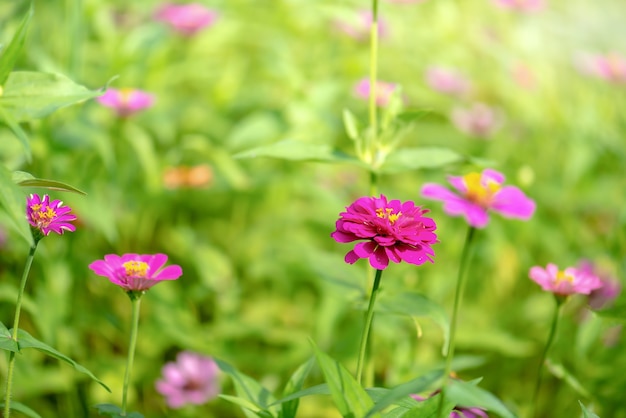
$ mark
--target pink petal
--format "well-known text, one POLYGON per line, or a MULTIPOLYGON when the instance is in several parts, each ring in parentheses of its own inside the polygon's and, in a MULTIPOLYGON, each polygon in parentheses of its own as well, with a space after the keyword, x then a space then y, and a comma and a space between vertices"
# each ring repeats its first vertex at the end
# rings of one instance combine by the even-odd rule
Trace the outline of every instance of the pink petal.
POLYGON ((373 268, 380 270, 384 270, 388 266, 389 260, 385 249, 379 245, 373 253, 369 258, 370 264, 373 268))
POLYGON ((496 193, 491 209, 506 217, 527 220, 531 218, 535 210, 536 206, 535 202, 527 197, 521 190, 513 186, 505 186, 496 193))
POLYGON ((357 260, 361 258, 352 250, 346 254, 346 255, 344 259, 345 262, 349 264, 354 264, 357 260))
POLYGON ((445 187, 437 184, 431 183, 427 183, 422 187, 421 192, 421 196, 427 198, 431 199, 444 201, 455 200, 459 200, 460 197, 445 187))

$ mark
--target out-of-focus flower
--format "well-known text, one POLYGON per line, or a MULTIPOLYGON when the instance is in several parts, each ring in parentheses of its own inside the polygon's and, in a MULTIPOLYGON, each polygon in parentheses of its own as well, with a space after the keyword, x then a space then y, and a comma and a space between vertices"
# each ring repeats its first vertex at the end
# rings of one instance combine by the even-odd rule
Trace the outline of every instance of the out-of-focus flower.
POLYGON ((482 103, 474 103, 471 107, 467 108, 458 107, 452 110, 451 119, 457 129, 464 133, 475 137, 486 138, 490 136, 500 126, 501 122, 500 117, 494 109, 482 103))
POLYGON ((168 258, 166 254, 142 255, 130 253, 121 256, 113 254, 105 255, 104 260, 96 260, 88 266, 95 274, 106 277, 114 284, 119 286, 128 292, 144 292, 153 286, 164 280, 177 280, 182 274, 182 268, 178 265, 171 265, 163 268, 168 258))
MULTIPOLYGON (((360 10, 352 19, 348 19, 335 22, 335 27, 341 32, 358 41, 364 41, 370 38, 370 34, 371 26, 373 22, 373 16, 371 10, 360 10)), ((385 21, 378 15, 378 34, 380 38, 388 37, 389 30, 385 21)))
POLYGON ((529 198, 518 188, 514 186, 502 186, 505 176, 501 173, 492 169, 486 169, 481 173, 474 172, 463 176, 450 176, 447 181, 456 189, 456 193, 441 185, 430 183, 425 184, 421 190, 421 195, 426 198, 444 201, 444 211, 451 216, 463 216, 470 225, 477 228, 485 227, 489 221, 489 211, 493 211, 507 218, 514 218, 527 220, 531 218, 535 210, 535 202, 529 198))
POLYGON ((209 26, 213 25, 219 16, 217 12, 207 8, 201 4, 197 3, 190 3, 188 4, 167 4, 163 5, 156 11, 155 16, 156 20, 165 22, 175 30, 186 36, 190 36, 209 26))
POLYGON ((589 292, 589 304, 591 308, 597 310, 611 305, 613 301, 617 298, 621 291, 621 286, 620 282, 609 274, 608 274, 593 263, 587 260, 581 260, 577 266, 578 270, 589 275, 596 276, 600 279, 602 286, 589 292))
POLYGON ((460 97, 466 94, 470 90, 471 85, 468 79, 456 70, 437 66, 434 66, 427 69, 425 77, 428 86, 435 91, 453 96, 460 97))
MULTIPOLYGON (((393 83, 382 81, 377 81, 376 86, 376 102, 378 106, 386 106, 389 102, 392 95, 398 86, 393 83)), ((366 100, 369 99, 370 93, 370 82, 367 78, 363 78, 357 83, 354 88, 354 94, 358 97, 366 100)))
POLYGON ((495 4, 503 8, 517 11, 526 12, 534 12, 542 10, 545 7, 544 0, 494 0, 495 4))
POLYGON ((391 3, 406 4, 417 3, 421 3, 425 1, 426 0, 387 0, 387 2, 391 3))
POLYGON ((188 404, 201 405, 216 397, 220 391, 220 387, 218 377, 219 369, 213 358, 189 351, 178 352, 176 362, 172 362, 166 363, 162 369, 162 378, 156 382, 156 390, 166 398, 166 402, 170 408, 181 408, 188 404))
MULTIPOLYGON (((476 407, 471 407, 455 406, 453 410, 450 413, 449 418, 488 418, 486 411, 480 408, 476 407)), ((418 401, 423 401, 428 398, 418 395, 411 394, 411 397, 418 401)), ((435 395, 441 391, 438 390, 431 394, 431 397, 435 395)))
POLYGON ((213 176, 213 172, 210 166, 205 164, 189 167, 185 166, 171 167, 166 170, 163 176, 163 181, 166 188, 173 189, 186 187, 193 188, 200 188, 208 186, 212 182, 213 176))
POLYGON ((562 296, 566 296, 572 294, 584 294, 588 295, 592 291, 602 287, 602 281, 596 276, 587 272, 574 267, 569 267, 561 271, 554 263, 549 263, 545 269, 539 266, 532 267, 529 272, 529 277, 543 288, 542 289, 562 296))
POLYGON ((97 101, 104 106, 115 110, 119 117, 126 117, 152 106, 154 102, 154 97, 153 95, 137 89, 117 89, 109 88, 103 95, 98 97, 97 101))
POLYGON ((580 71, 585 74, 605 81, 617 84, 626 84, 626 58, 616 53, 610 53, 605 55, 586 55, 579 58, 576 62, 576 64, 580 71))
POLYGON ((518 63, 512 68, 511 75, 516 84, 523 88, 530 90, 536 87, 537 81, 535 75, 530 67, 522 63, 518 63))
POLYGON ((355 245, 354 249, 348 252, 345 257, 345 261, 350 264, 354 263, 360 258, 368 258, 372 267, 381 270, 386 268, 390 260, 397 264, 403 261, 420 266, 427 261, 433 262, 431 256, 435 254, 430 245, 437 243, 437 237, 435 233, 436 225, 433 219, 422 216, 429 211, 417 206, 412 201, 402 202, 398 200, 388 201, 382 194, 380 198, 372 197, 361 197, 347 207, 345 212, 340 213, 340 217, 336 223, 336 229, 330 236, 338 242, 346 243, 363 240, 355 245))
POLYGON ((74 232, 76 228, 71 222, 77 219, 75 215, 71 213, 71 208, 67 206, 63 206, 63 202, 59 200, 54 200, 51 202, 48 195, 44 195, 42 199, 38 194, 32 194, 27 198, 26 211, 28 221, 35 233, 34 236, 36 241, 47 235, 52 231, 58 234, 63 234, 64 231, 74 232))

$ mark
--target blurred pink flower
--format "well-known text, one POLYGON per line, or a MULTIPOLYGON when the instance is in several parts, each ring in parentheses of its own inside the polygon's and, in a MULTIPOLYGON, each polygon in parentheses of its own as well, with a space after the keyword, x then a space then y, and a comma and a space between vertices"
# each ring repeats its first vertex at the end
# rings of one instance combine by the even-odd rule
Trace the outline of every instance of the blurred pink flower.
POLYGON ((559 270, 555 264, 549 263, 545 269, 539 266, 532 267, 529 272, 529 277, 543 288, 542 289, 559 295, 564 296, 576 293, 588 295, 592 291, 601 287, 602 283, 598 277, 585 271, 573 267, 569 267, 564 270, 559 270))
POLYGON ((517 11, 526 12, 534 12, 542 10, 545 7, 544 0, 493 0, 497 5, 503 8, 517 11))
POLYGON ((74 232, 76 228, 71 222, 77 219, 75 215, 71 213, 71 208, 67 206, 63 206, 63 202, 59 200, 53 200, 51 203, 48 195, 44 195, 42 200, 38 194, 31 194, 27 200, 26 209, 28 222, 36 232, 35 240, 38 240, 47 235, 52 231, 58 234, 63 234, 64 231, 74 232))
POLYGON ((213 358, 189 351, 183 351, 178 354, 175 362, 170 362, 165 364, 162 369, 162 378, 155 383, 156 390, 166 398, 166 402, 169 407, 176 409, 181 408, 189 404, 199 405, 203 404, 216 397, 220 391, 220 387, 218 379, 219 369, 213 358))
POLYGON ((589 304, 591 308, 597 310, 611 305, 621 292, 621 285, 619 281, 610 275, 603 271, 593 263, 587 260, 581 260, 577 266, 578 270, 586 274, 599 277, 602 286, 589 292, 589 304))
POLYGON ((425 77, 427 85, 432 89, 438 92, 458 97, 462 96, 468 92, 471 86, 468 79, 457 71, 452 69, 436 66, 434 66, 427 69, 425 77))
MULTIPOLYGON (((378 106, 386 106, 389 102, 393 93, 396 89, 397 85, 393 83, 382 81, 377 81, 376 86, 376 102, 378 106)), ((356 96, 365 100, 369 99, 370 95, 370 82, 367 78, 363 78, 355 85, 354 89, 354 93, 356 96)))
MULTIPOLYGON (((335 23, 335 27, 341 32, 356 40, 363 41, 368 40, 370 36, 371 27, 373 20, 373 16, 371 10, 361 10, 352 19, 337 21, 335 23)), ((378 34, 380 38, 384 38, 388 36, 389 33, 388 24, 378 15, 378 34)))
POLYGON ((496 111, 492 108, 482 103, 474 103, 470 108, 462 108, 458 107, 452 110, 451 120, 458 130, 468 135, 484 138, 489 137, 500 125, 501 121, 496 111))
POLYGON ((188 4, 164 4, 155 12, 155 19, 166 23, 172 27, 173 29, 186 36, 190 36, 195 34, 204 28, 213 25, 217 19, 219 15, 216 11, 207 8, 199 3, 190 3, 188 4))
POLYGON ((168 257, 164 254, 144 255, 134 254, 130 253, 121 256, 113 254, 105 255, 104 260, 98 260, 91 263, 89 267, 95 274, 106 277, 114 284, 119 286, 128 292, 143 292, 164 280, 177 280, 182 274, 182 268, 178 265, 172 265, 162 268, 167 261, 168 257))
POLYGON ((626 83, 626 58, 616 53, 610 53, 605 55, 586 55, 578 59, 576 63, 581 72, 590 76, 613 83, 622 84, 626 83))
POLYGON ((97 101, 104 106, 114 109, 120 117, 127 117, 137 112, 152 106, 154 102, 154 96, 141 90, 131 89, 117 89, 109 88, 103 95, 98 97, 97 101))
POLYGON ((387 2, 391 3, 406 4, 417 3, 421 3, 425 1, 426 0, 387 0, 387 2))
POLYGON ((491 169, 484 169, 482 174, 474 172, 463 176, 450 176, 447 181, 456 189, 456 193, 441 185, 430 183, 425 184, 421 190, 421 195, 426 198, 444 201, 444 212, 451 216, 457 216, 462 215, 471 226, 478 228, 485 227, 489 221, 489 211, 493 211, 505 217, 526 220, 531 218, 535 210, 535 202, 527 197, 521 190, 513 186, 501 186, 506 177, 499 172, 491 169))
POLYGON ((361 197, 346 208, 346 212, 342 212, 336 223, 336 230, 330 235, 336 242, 347 243, 359 240, 365 240, 356 244, 354 248, 346 254, 345 261, 350 264, 354 263, 360 258, 368 258, 372 267, 381 270, 386 268, 390 260, 397 264, 403 261, 411 264, 420 265, 427 261, 433 262, 431 257, 434 253, 430 246, 438 241, 435 233, 436 225, 432 219, 422 216, 429 211, 417 207, 411 200, 403 203, 398 200, 388 201, 382 194, 380 198, 370 197, 361 197))

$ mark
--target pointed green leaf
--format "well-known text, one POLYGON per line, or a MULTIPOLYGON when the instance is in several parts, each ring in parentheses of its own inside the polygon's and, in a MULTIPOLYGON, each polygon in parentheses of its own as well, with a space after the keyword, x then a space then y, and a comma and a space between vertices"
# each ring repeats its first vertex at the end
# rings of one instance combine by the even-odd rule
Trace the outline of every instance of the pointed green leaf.
POLYGON ((330 389, 332 398, 341 415, 345 418, 354 418, 363 417, 374 405, 373 401, 361 386, 341 364, 326 354, 320 351, 318 347, 314 344, 313 346, 318 363, 324 375, 326 383, 330 389))
POLYGON ((583 418, 599 418, 599 416, 592 412, 587 409, 584 404, 580 401, 578 401, 580 405, 583 412, 583 418))
POLYGON ((296 161, 344 162, 360 164, 359 161, 332 149, 329 145, 319 144, 312 144, 294 140, 283 140, 272 144, 258 147, 238 153, 233 157, 238 158, 247 158, 268 157, 296 161))
POLYGON ((17 30, 8 46, 4 51, 0 57, 0 87, 3 87, 10 73, 14 66, 24 43, 28 26, 33 14, 32 2, 28 11, 17 30))
POLYGON ((28 135, 26 133, 12 115, 12 114, 6 111, 0 105, 0 122, 4 122, 11 130, 15 135, 24 148, 26 155, 27 161, 30 162, 32 157, 28 135))
MULTIPOLYGON (((297 369, 290 378, 283 392, 283 398, 298 392, 302 389, 304 382, 311 370, 314 364, 314 359, 311 358, 297 369)), ((294 398, 283 403, 279 414, 279 418, 295 418, 299 404, 299 398, 294 398)))
POLYGON ((301 398, 306 396, 319 395, 330 395, 331 393, 329 388, 327 384, 321 384, 319 385, 313 386, 299 391, 291 394, 285 397, 278 400, 269 406, 272 406, 284 403, 292 400, 301 398))
POLYGON ((496 397, 491 393, 471 383, 457 380, 451 380, 446 391, 446 397, 453 401, 455 405, 470 407, 480 407, 497 414, 504 418, 515 418, 515 415, 507 409, 505 405, 496 397))
POLYGON ((269 405, 274 403, 275 399, 269 391, 252 378, 240 372, 228 363, 219 359, 215 359, 216 362, 221 371, 229 375, 233 380, 236 392, 240 398, 248 402, 252 406, 247 408, 257 414, 261 411, 266 411, 270 409, 269 405))
POLYGON ((360 137, 359 131, 358 122, 356 118, 348 109, 343 109, 343 120, 346 131, 348 137, 354 141, 359 141, 360 137))
POLYGON ((260 410, 257 405, 253 403, 246 399, 240 397, 222 394, 220 394, 217 396, 236 405, 237 405, 244 409, 244 412, 251 412, 257 416, 263 418, 275 418, 269 411, 264 410, 260 410))
MULTIPOLYGON (((25 415, 32 418, 41 418, 41 416, 36 412, 30 408, 23 404, 15 401, 11 401, 10 405, 10 409, 16 411, 20 412, 25 415)), ((0 408, 4 408, 4 402, 0 402, 0 408)))
POLYGON ((84 195, 86 195, 86 193, 70 185, 58 181, 52 180, 34 178, 32 179, 23 180, 16 183, 20 186, 25 187, 39 187, 48 189, 52 190, 72 192, 84 195))
POLYGON ((19 352, 19 348, 17 342, 13 339, 11 334, 7 327, 0 321, 0 349, 15 352, 19 352))
POLYGON ((463 161, 464 157, 454 151, 446 148, 432 147, 422 147, 420 148, 404 148, 398 149, 388 155, 380 170, 381 173, 397 173, 405 171, 423 169, 429 169, 438 168, 447 165, 463 161))
POLYGON ((17 184, 18 183, 22 181, 35 179, 35 177, 31 174, 27 172, 23 171, 13 171, 12 174, 12 178, 13 182, 17 184))
POLYGON ((0 204, 8 214, 16 230, 26 239, 30 246, 34 245, 33 239, 29 223, 26 218, 26 199, 22 190, 16 185, 13 182, 11 173, 4 167, 0 165, 0 204))
POLYGON ((144 418, 144 416, 138 412, 133 412, 126 414, 126 415, 122 413, 122 409, 116 405, 112 404, 99 404, 94 406, 100 416, 108 416, 114 418, 144 418))
MULTIPOLYGON (((440 418, 439 406, 441 399, 441 394, 438 394, 420 402, 415 406, 404 414, 401 418, 440 418)), ((450 401, 447 397, 443 409, 443 416, 448 417, 455 406, 454 402, 450 401)))
POLYGON ((72 366, 78 371, 87 375, 109 392, 111 392, 107 385, 100 380, 88 370, 84 367, 80 365, 73 360, 49 346, 33 337, 26 331, 18 329, 18 345, 21 350, 27 348, 34 348, 50 356, 66 362, 72 366))

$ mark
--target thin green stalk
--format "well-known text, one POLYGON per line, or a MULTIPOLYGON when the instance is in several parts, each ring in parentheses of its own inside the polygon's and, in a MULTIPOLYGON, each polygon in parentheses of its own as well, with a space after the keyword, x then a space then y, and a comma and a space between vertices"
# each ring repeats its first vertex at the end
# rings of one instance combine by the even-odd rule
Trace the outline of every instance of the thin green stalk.
POLYGON ((377 270, 374 281, 366 314, 365 321, 360 343, 359 354, 357 365, 356 378, 357 382, 362 383, 362 376, 367 348, 367 344, 373 318, 374 310, 373 310, 382 274, 382 270, 377 270))
POLYGON ((130 295, 132 306, 132 312, 130 336, 127 363, 123 387, 122 410, 122 416, 126 416, 127 408, 127 398, 131 372, 133 366, 135 349, 137 340, 141 295, 132 294, 130 295))
POLYGON ((372 0, 372 21, 370 31, 370 72, 369 76, 370 84, 369 109, 369 123, 371 130, 371 134, 365 148, 369 154, 370 163, 375 163, 375 155, 376 143, 378 136, 377 107, 376 99, 377 93, 377 71, 378 49, 378 0, 372 0))
POLYGON ((535 416, 537 412, 537 405, 538 397, 541 385, 542 377, 542 369, 547 357, 548 352, 554 340, 556 333, 560 311, 561 306, 564 300, 557 295, 555 295, 556 305, 554 316, 553 316, 548 338, 547 342, 542 353, 540 362, 538 368, 537 374, 537 378, 534 391, 533 398, 531 406, 534 412, 531 416, 535 416))
POLYGON ((437 416, 442 418, 445 401, 446 387, 451 372, 452 362, 454 356, 456 332, 459 312, 465 285, 465 279, 471 246, 476 229, 470 225, 467 233, 465 242, 461 257, 458 273, 456 290, 448 340, 448 349, 446 355, 446 359, 441 394, 437 416))
MULTIPOLYGON (((23 293, 24 293, 26 283, 37 246, 37 240, 35 240, 35 244, 30 248, 23 274, 21 280, 20 286, 17 299, 12 334, 12 339, 17 342, 17 338, 23 293)), ((5 393, 4 412, 4 418, 10 418, 10 408, 12 389, 12 382, 16 352, 11 351, 9 355, 9 363, 7 373, 7 380, 5 393)))

